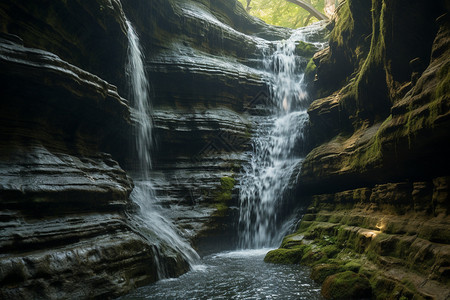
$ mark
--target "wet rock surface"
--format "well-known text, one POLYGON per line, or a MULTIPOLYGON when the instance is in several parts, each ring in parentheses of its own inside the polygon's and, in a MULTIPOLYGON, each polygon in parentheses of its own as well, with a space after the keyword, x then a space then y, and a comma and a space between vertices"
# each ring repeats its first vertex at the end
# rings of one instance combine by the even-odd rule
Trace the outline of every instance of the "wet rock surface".
MULTIPOLYGON (((7 36, 0 40, 0 55, 2 91, 1 109, 0 182, 1 218, 0 267, 1 297, 5 299, 61 298, 67 297, 88 298, 120 295, 135 286, 157 280, 154 265, 155 252, 152 246, 128 226, 124 211, 129 204, 129 195, 133 187, 132 181, 110 154, 121 157, 126 136, 130 129, 130 114, 126 101, 118 95, 116 88, 98 77, 64 61, 52 53, 22 46, 20 39, 7 36)), ((177 265, 179 260, 173 257, 173 275, 181 273, 187 266, 177 265)))
POLYGON ((24 4, 9 0, 0 4, 0 79, 2 90, 0 105, 0 272, 1 298, 9 299, 114 297, 158 279, 157 264, 163 263, 167 276, 178 276, 188 270, 187 262, 168 245, 156 246, 129 224, 128 216, 134 209, 129 198, 134 185, 129 175, 136 169, 133 150, 133 129, 136 119, 129 105, 125 69, 127 54, 126 16, 133 23, 142 45, 151 86, 154 133, 156 147, 151 177, 161 208, 193 243, 206 253, 232 247, 234 242, 238 182, 234 179, 247 155, 253 123, 249 116, 264 113, 267 84, 260 69, 261 43, 270 48, 270 41, 288 37, 291 30, 271 27, 247 15, 241 5, 234 1, 82 1, 72 0, 48 3, 43 1, 24 4))
POLYGON ((98 76, 120 88, 123 95, 126 87, 125 82, 124 66, 126 57, 127 43, 125 17, 119 0, 72 1, 51 2, 37 1, 28 3, 13 1, 5 1, 0 4, 0 10, 2 33, 11 34, 20 38, 26 47, 49 51, 69 63, 98 76))
POLYGON ((146 66, 152 90, 153 120, 156 143, 153 169, 151 177, 159 202, 203 254, 222 249, 231 249, 235 247, 239 181, 233 186, 232 199, 219 204, 215 190, 220 189, 222 177, 237 178, 243 163, 247 161, 251 135, 254 129, 254 123, 250 116, 261 113, 261 109, 265 104, 268 92, 267 75, 261 69, 262 47, 273 47, 270 41, 289 37, 291 30, 271 27, 247 15, 241 5, 233 1, 183 1, 174 0, 147 2, 124 1, 124 10, 136 26, 147 58, 146 66))
MULTIPOLYGON (((429 7, 424 3, 405 3, 394 7, 387 1, 348 1, 342 5, 330 26, 334 27, 330 39, 330 48, 316 54, 313 59, 317 66, 313 85, 317 100, 312 103, 308 111, 311 122, 311 136, 316 145, 303 162, 297 193, 299 203, 310 202, 309 213, 304 216, 296 234, 287 237, 279 251, 268 255, 268 259, 282 256, 284 252, 313 267, 313 277, 323 283, 322 295, 330 299, 337 297, 331 290, 348 281, 341 278, 342 272, 352 271, 368 280, 373 291, 364 297, 380 299, 413 298, 445 299, 449 297, 448 278, 442 267, 448 265, 448 249, 450 241, 445 233, 450 227, 448 214, 449 202, 447 186, 448 168, 449 93, 442 87, 448 84, 449 44, 448 8, 441 2, 429 7), (412 23, 419 27, 402 31, 402 27, 412 23), (407 7, 410 14, 401 18, 400 12, 407 7)), ((342 297, 361 297, 355 294, 342 297)))

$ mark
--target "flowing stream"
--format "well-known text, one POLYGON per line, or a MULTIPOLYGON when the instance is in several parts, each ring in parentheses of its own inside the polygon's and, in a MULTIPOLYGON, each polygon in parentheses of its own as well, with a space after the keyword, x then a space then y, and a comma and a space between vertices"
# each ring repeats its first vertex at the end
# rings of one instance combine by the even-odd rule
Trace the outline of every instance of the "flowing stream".
MULTIPOLYGON (((177 252, 181 252, 186 260, 191 263, 191 271, 175 279, 163 279, 153 284, 136 290, 120 299, 322 299, 320 295, 320 287, 309 278, 307 268, 296 265, 280 265, 263 263, 263 258, 270 248, 276 248, 290 226, 288 217, 280 213, 285 202, 284 194, 293 175, 298 171, 302 161, 305 127, 308 120, 306 112, 307 97, 303 90, 303 69, 299 66, 306 66, 304 59, 295 55, 296 41, 308 41, 308 34, 318 29, 305 28, 295 31, 290 39, 277 43, 274 52, 264 55, 263 65, 268 75, 267 81, 270 87, 270 116, 256 117, 252 120, 258 129, 253 139, 253 150, 250 154, 250 163, 246 166, 241 179, 239 233, 241 250, 210 255, 200 260, 194 250, 179 235, 174 225, 160 214, 149 178, 152 145, 151 134, 151 119, 147 80, 144 69, 143 58, 136 33, 128 22, 130 44, 128 72, 132 88, 133 117, 137 125, 136 145, 139 158, 140 170, 134 177, 136 186, 132 194, 133 201, 140 209, 138 214, 130 216, 136 228, 145 234, 148 239, 154 243, 160 241, 170 245, 177 252)), ((165 278, 164 266, 160 266, 160 278, 165 278)), ((265 48, 262 53, 270 51, 265 48)))
POLYGON ((299 265, 287 265, 267 264, 263 262, 263 258, 269 249, 262 249, 225 252, 204 257, 201 265, 197 265, 192 271, 177 278, 162 280, 152 285, 140 288, 120 299, 153 299, 157 300, 172 299, 225 299, 302 299, 309 300, 322 299, 320 295, 320 286, 314 283, 309 277, 309 270, 299 265))

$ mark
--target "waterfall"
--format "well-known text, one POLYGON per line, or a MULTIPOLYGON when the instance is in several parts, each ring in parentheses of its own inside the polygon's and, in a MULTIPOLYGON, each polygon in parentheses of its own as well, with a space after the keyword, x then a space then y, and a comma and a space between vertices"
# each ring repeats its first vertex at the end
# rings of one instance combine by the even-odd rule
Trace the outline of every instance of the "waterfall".
POLYGON ((128 59, 126 72, 130 88, 129 96, 132 102, 132 115, 136 124, 136 137, 135 141, 139 164, 138 168, 143 178, 147 180, 149 177, 149 172, 152 168, 151 157, 151 152, 153 143, 152 136, 152 123, 150 102, 149 95, 149 85, 144 66, 144 60, 138 37, 131 23, 126 20, 128 40, 128 59))
MULTIPOLYGON (((313 27, 307 27, 296 30, 288 40, 277 42, 275 51, 268 55, 264 55, 263 64, 269 76, 268 81, 270 89, 271 115, 262 117, 258 116, 252 117, 257 129, 252 139, 253 150, 251 154, 250 163, 245 165, 241 180, 240 197, 239 242, 240 248, 251 248, 272 247, 277 246, 290 226, 284 222, 286 206, 285 194, 292 180, 298 173, 303 157, 305 130, 309 119, 306 110, 309 103, 307 95, 304 90, 302 66, 306 66, 306 60, 295 55, 296 41, 309 42, 309 36, 318 31, 317 25, 313 27)), ((317 48, 322 48, 324 44, 316 43, 317 48)))
POLYGON ((161 209, 156 203, 156 197, 152 185, 150 173, 152 167, 151 156, 153 143, 152 136, 152 123, 148 81, 144 66, 144 57, 140 46, 138 37, 131 23, 127 19, 128 39, 128 61, 126 71, 130 89, 130 99, 132 107, 132 119, 136 125, 135 134, 135 143, 137 155, 137 165, 133 176, 135 187, 130 195, 133 202, 138 208, 136 212, 130 212, 129 215, 130 222, 132 227, 148 240, 150 244, 156 245, 155 263, 158 268, 158 272, 159 278, 167 278, 167 273, 166 266, 161 262, 164 261, 157 256, 163 253, 170 256, 175 257, 179 255, 185 260, 192 265, 198 258, 197 253, 192 248, 188 242, 182 238, 178 230, 172 222, 161 214, 161 209))

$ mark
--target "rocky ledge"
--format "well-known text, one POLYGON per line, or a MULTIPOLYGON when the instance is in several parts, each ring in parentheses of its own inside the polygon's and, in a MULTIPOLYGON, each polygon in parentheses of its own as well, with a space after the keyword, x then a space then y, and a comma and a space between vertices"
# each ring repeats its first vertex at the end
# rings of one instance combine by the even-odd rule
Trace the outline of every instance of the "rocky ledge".
POLYGON ((307 156, 302 167, 297 193, 298 203, 311 203, 296 233, 286 237, 280 249, 268 253, 266 261, 285 263, 302 263, 312 266, 312 277, 322 284, 322 295, 328 299, 447 299, 450 294, 448 269, 450 265, 450 225, 449 146, 448 142, 450 97, 448 89, 449 83, 450 43, 448 6, 441 0, 431 6, 425 3, 402 1, 395 4, 385 0, 362 1, 347 1, 339 7, 338 14, 331 23, 330 47, 316 54, 310 63, 309 78, 315 78, 311 85, 317 98, 310 107, 311 136, 316 146, 307 156))

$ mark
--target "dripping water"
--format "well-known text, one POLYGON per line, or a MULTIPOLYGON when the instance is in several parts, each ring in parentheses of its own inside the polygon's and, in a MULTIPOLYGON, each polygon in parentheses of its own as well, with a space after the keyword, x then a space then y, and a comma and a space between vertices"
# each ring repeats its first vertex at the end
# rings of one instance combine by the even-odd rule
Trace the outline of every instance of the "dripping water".
MULTIPOLYGON (((288 208, 286 193, 298 174, 303 160, 305 144, 305 132, 308 121, 307 108, 309 103, 303 82, 304 72, 302 68, 306 67, 307 60, 295 54, 296 44, 300 41, 309 42, 309 35, 317 31, 317 28, 306 27, 296 30, 288 40, 278 42, 275 49, 272 53, 264 55, 263 65, 269 75, 268 80, 270 91, 270 115, 252 117, 257 129, 252 140, 253 150, 250 156, 250 163, 244 166, 244 170, 241 181, 240 195, 239 246, 243 248, 277 247, 290 227, 290 223, 286 221, 288 208)), ((322 48, 324 44, 316 43, 317 48, 322 48)))
POLYGON ((130 98, 132 105, 132 117, 136 127, 135 132, 135 144, 137 155, 137 164, 136 169, 133 175, 135 186, 131 194, 131 198, 133 202, 138 208, 137 212, 129 213, 131 225, 148 240, 150 244, 155 245, 155 264, 158 269, 158 275, 160 279, 168 277, 168 271, 162 260, 158 256, 162 254, 167 256, 176 257, 180 256, 191 265, 198 259, 198 255, 192 248, 188 242, 182 238, 178 230, 170 220, 164 217, 161 213, 161 209, 156 203, 156 196, 152 185, 150 173, 152 167, 151 156, 153 146, 152 133, 152 125, 151 110, 149 92, 149 85, 144 66, 144 62, 142 50, 140 46, 138 37, 131 23, 127 19, 128 39, 128 61, 126 71, 130 88, 130 98))

